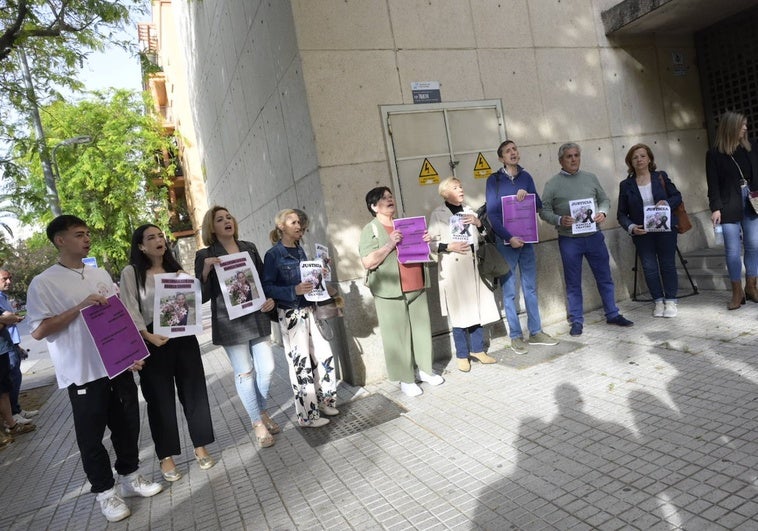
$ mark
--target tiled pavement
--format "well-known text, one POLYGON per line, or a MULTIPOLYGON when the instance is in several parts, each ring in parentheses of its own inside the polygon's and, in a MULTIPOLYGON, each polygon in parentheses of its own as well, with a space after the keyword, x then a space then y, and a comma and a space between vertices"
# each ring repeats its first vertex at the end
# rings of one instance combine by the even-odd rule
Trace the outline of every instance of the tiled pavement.
MULTIPOLYGON (((674 319, 652 319, 649 304, 622 302, 623 313, 637 323, 629 330, 606 325, 599 312, 588 313, 583 336, 571 339, 563 322, 546 328, 563 342, 557 347, 533 347, 525 357, 512 354, 503 338, 493 341, 491 352, 501 361, 493 366, 474 365, 470 374, 459 373, 451 363, 445 371, 446 383, 415 398, 406 398, 388 381, 362 389, 340 388, 341 401, 380 393, 407 410, 395 419, 312 448, 290 421, 293 411, 280 349, 270 410, 284 428, 274 447, 258 451, 234 388, 229 363, 221 350, 211 347, 208 333, 201 336, 217 441, 209 447, 220 462, 207 472, 196 467, 184 424, 182 430, 184 453, 176 460, 185 477, 151 499, 128 499, 133 515, 110 529, 561 529, 758 529, 758 303, 727 313, 725 292, 705 292, 680 302, 680 315, 674 319)), ((75 441, 66 393, 56 390, 41 410, 38 432, 21 437, 0 455, 0 529, 99 529, 107 526, 85 481, 75 441)), ((160 478, 143 406, 141 450, 143 474, 160 478)), ((26 380, 31 385, 51 376, 40 361, 26 380)))

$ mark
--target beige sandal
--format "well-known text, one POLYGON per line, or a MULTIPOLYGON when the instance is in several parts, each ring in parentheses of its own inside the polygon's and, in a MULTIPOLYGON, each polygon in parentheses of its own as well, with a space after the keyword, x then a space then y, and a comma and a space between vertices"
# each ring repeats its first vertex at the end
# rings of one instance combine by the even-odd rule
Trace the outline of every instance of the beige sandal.
POLYGON ((255 437, 259 448, 265 448, 273 446, 275 441, 274 438, 268 430, 266 426, 262 421, 253 425, 255 437), (265 434, 260 434, 260 428, 264 428, 262 429, 265 430, 265 434))
POLYGON ((266 427, 269 433, 273 435, 277 434, 281 432, 281 427, 276 422, 272 420, 268 414, 264 412, 261 414, 261 418, 262 422, 266 427))

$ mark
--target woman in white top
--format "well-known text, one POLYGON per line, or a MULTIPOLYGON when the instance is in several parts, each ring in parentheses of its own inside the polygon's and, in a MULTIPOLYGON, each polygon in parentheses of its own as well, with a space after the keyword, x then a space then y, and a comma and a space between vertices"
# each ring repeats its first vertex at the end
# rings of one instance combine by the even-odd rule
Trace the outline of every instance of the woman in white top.
POLYGON ((678 222, 672 211, 682 202, 682 196, 664 171, 656 171, 653 152, 646 144, 636 144, 630 148, 625 159, 629 172, 628 177, 620 183, 617 217, 619 224, 631 235, 641 262, 647 285, 654 302, 653 317, 675 317, 677 313, 677 301, 678 279, 675 262, 677 243, 677 232, 675 228, 678 222), (655 231, 662 220, 645 224, 644 210, 646 206, 670 206, 671 214, 666 221, 667 231, 659 232, 655 231))
POLYGON ((172 338, 153 333, 155 284, 154 275, 181 271, 181 267, 169 249, 164 235, 158 226, 146 224, 136 229, 132 237, 130 264, 122 270, 120 282, 121 297, 145 342, 150 353, 140 374, 140 387, 147 403, 147 410, 152 436, 164 479, 170 482, 176 481, 181 478, 172 456, 182 454, 176 414, 176 393, 182 405, 196 458, 200 469, 209 469, 216 463, 204 447, 214 441, 214 437, 204 371, 198 341, 194 335, 172 338))

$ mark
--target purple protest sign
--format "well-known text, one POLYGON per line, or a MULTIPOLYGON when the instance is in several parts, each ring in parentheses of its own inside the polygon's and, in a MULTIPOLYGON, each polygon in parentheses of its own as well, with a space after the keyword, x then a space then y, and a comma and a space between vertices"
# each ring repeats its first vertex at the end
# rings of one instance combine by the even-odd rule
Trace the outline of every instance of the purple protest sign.
POLYGON ((394 229, 402 233, 402 241, 397 244, 398 260, 401 263, 412 263, 425 262, 429 261, 430 250, 429 245, 423 238, 427 227, 425 217, 421 216, 402 218, 393 220, 394 229))
POLYGON ((126 308, 117 295, 109 296, 107 305, 92 305, 80 311, 99 353, 109 378, 112 379, 131 367, 135 361, 144 359, 149 356, 149 352, 142 337, 136 327, 126 308))
POLYGON ((522 201, 518 201, 515 195, 501 197, 503 217, 503 225, 511 235, 519 237, 526 243, 539 243, 536 207, 536 198, 535 194, 527 194, 522 201))

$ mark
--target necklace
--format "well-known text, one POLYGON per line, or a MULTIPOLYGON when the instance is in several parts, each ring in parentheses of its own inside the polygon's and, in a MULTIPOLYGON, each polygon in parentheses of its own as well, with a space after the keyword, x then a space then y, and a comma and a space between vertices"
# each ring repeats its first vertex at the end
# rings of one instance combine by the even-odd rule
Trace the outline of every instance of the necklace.
POLYGON ((84 266, 83 266, 81 271, 79 271, 73 268, 71 268, 63 264, 59 261, 56 263, 61 266, 79 275, 83 281, 84 279, 84 266))

